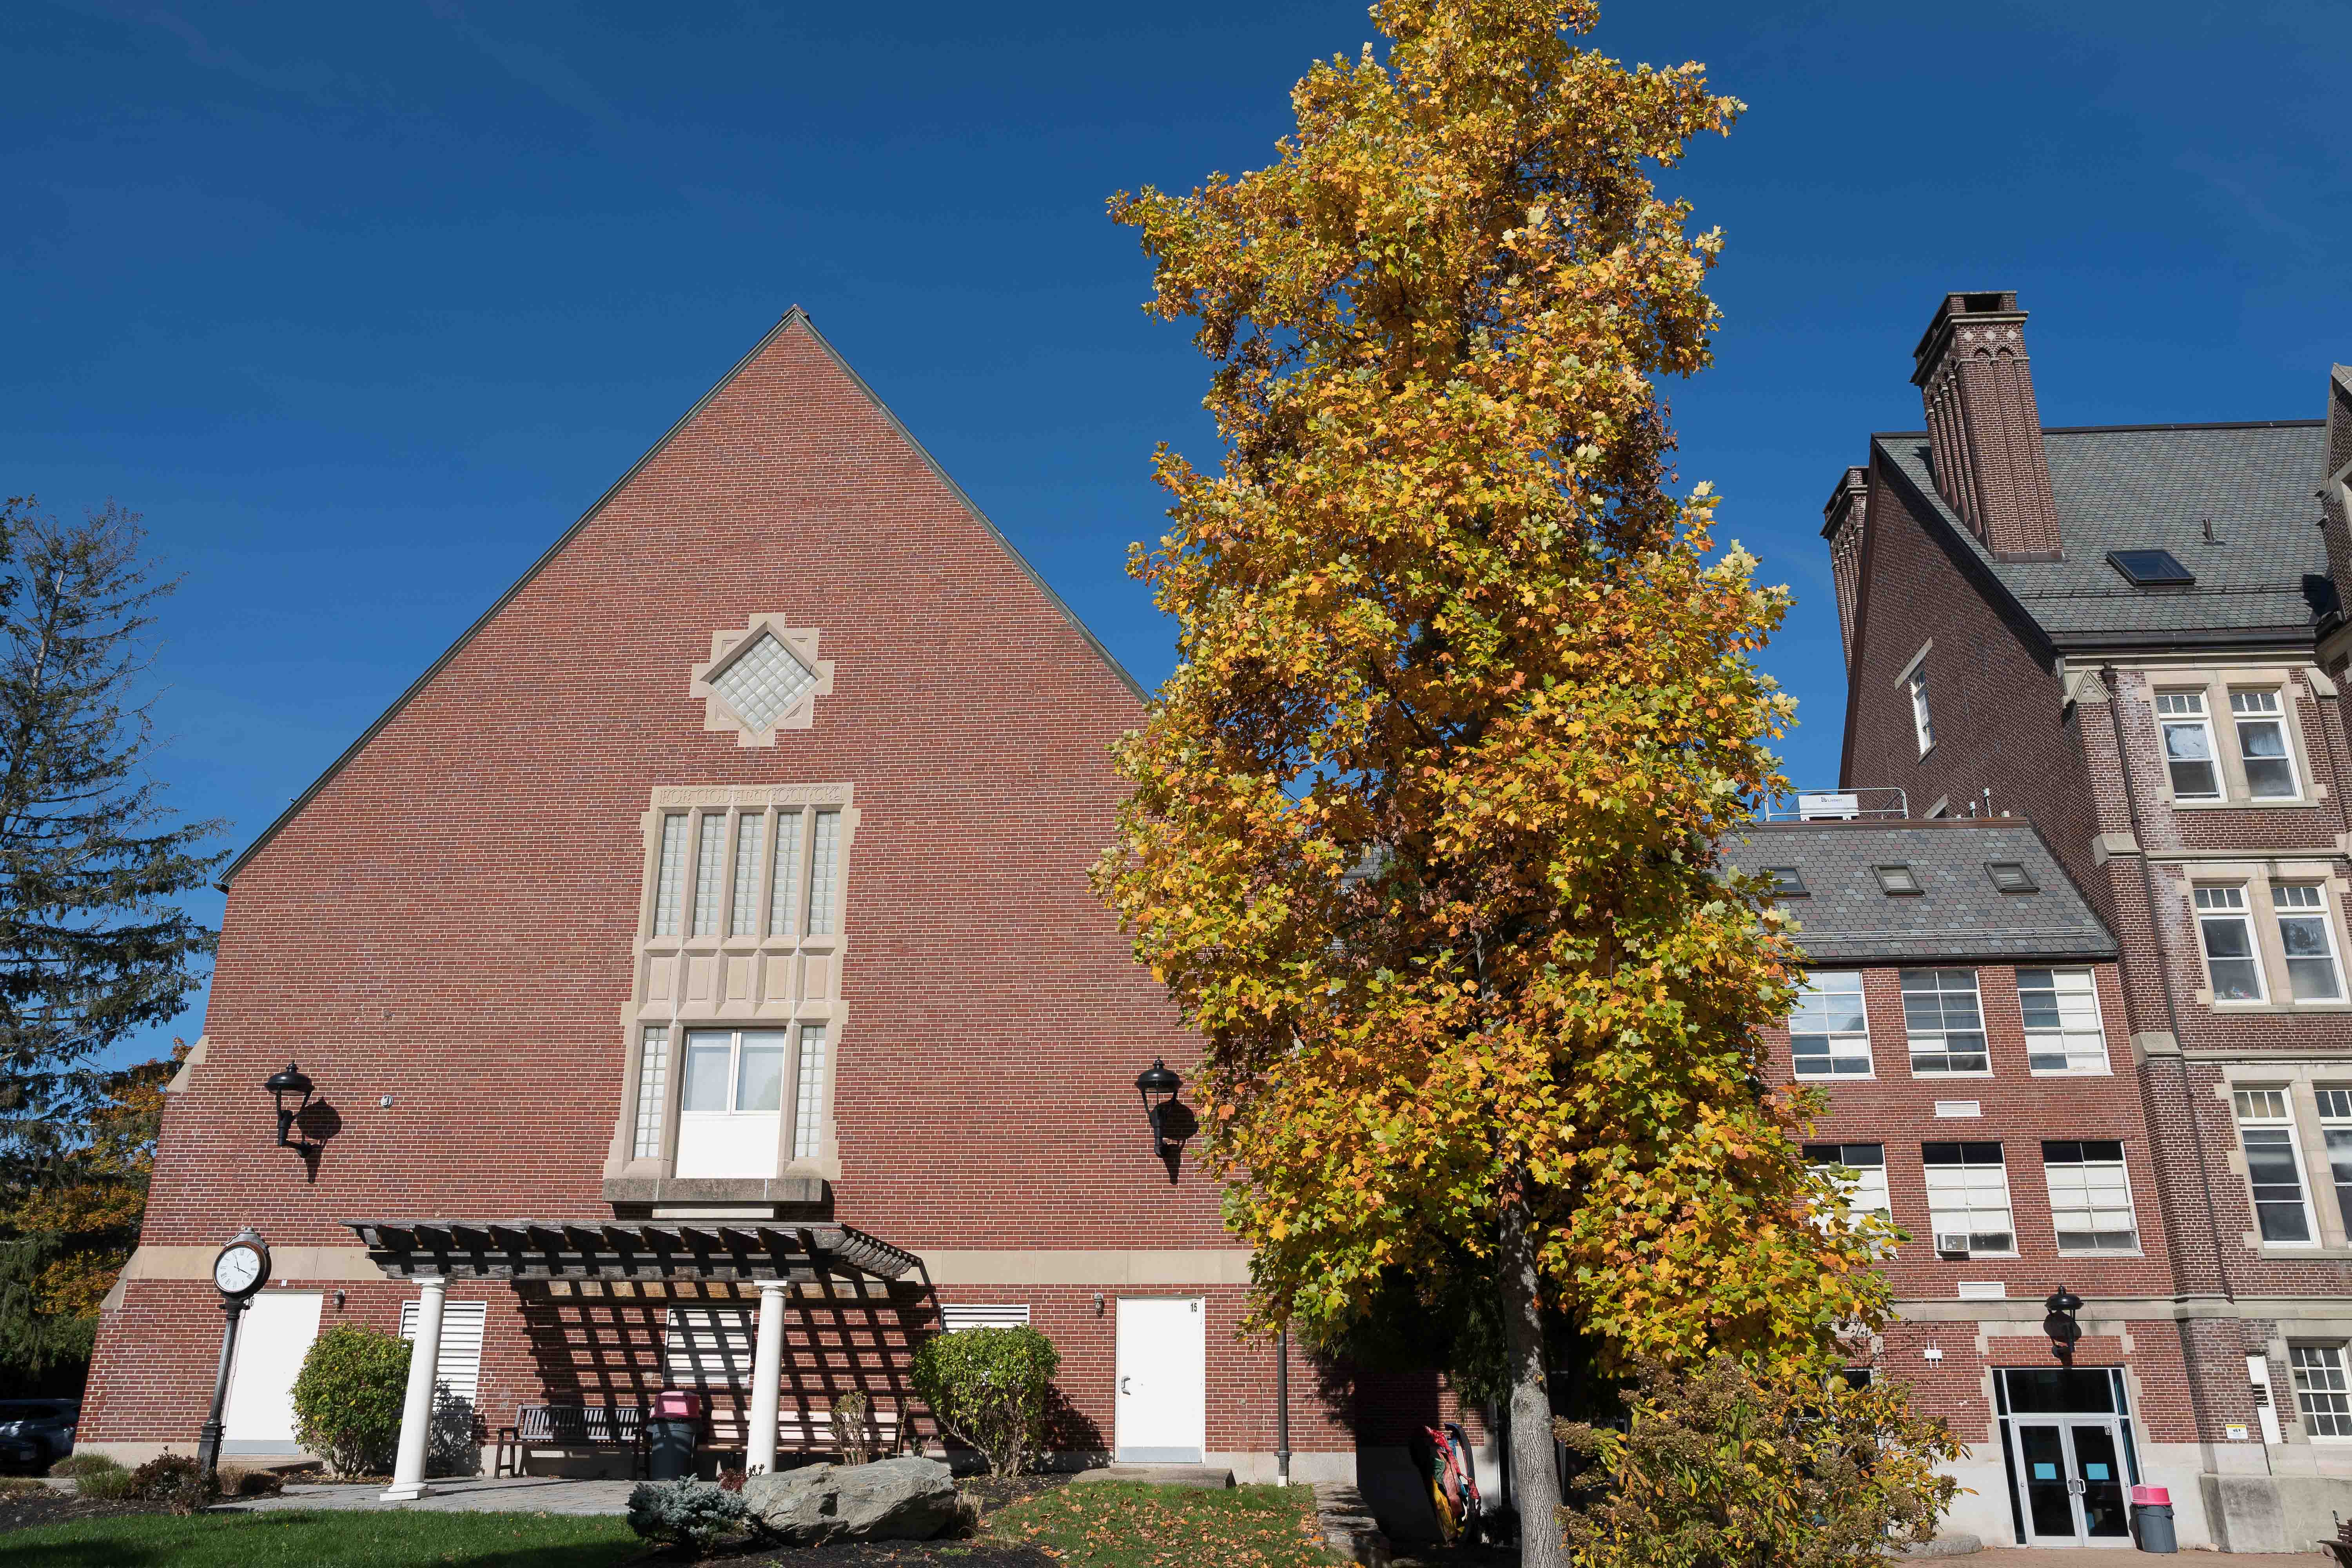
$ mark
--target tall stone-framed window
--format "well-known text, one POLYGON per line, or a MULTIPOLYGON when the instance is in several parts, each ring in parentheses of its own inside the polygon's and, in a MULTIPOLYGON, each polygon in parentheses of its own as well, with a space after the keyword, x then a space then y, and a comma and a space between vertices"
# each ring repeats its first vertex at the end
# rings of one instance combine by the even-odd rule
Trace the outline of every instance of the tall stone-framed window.
POLYGON ((779 731, 812 728, 816 700, 833 690, 833 661, 817 658, 819 633, 815 628, 788 628, 781 613, 753 616, 744 627, 713 632, 710 660, 692 667, 688 695, 705 702, 705 731, 735 732, 739 746, 773 747, 779 731))
POLYGON ((847 784, 662 788, 655 791, 640 826, 644 855, 631 1003, 625 1016, 625 1084, 606 1177, 759 1181, 792 1176, 837 1176, 832 1086, 847 1016, 840 982, 846 949, 848 877, 858 816, 847 784))

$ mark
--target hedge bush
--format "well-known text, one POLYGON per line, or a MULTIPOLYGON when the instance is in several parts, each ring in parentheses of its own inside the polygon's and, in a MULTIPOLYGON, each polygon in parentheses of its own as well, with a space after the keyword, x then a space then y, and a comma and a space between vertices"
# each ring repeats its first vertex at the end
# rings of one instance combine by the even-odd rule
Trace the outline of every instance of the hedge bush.
POLYGON ((1059 1368, 1059 1354, 1049 1339, 1033 1327, 978 1328, 934 1336, 916 1349, 912 1370, 914 1386, 944 1429, 982 1454, 992 1476, 1018 1475, 1042 1447, 1052 1382, 1059 1368))
POLYGON ((348 1321, 333 1326, 313 1342, 292 1389, 297 1436, 310 1450, 321 1456, 337 1475, 370 1475, 388 1473, 397 1441, 412 1348, 407 1340, 348 1321))
POLYGON ((166 1503, 174 1513, 192 1514, 208 1507, 218 1496, 217 1487, 201 1475, 194 1458, 167 1451, 131 1472, 128 1495, 142 1500, 166 1503))
POLYGON ((642 1482, 634 1487, 627 1502, 627 1521, 638 1535, 648 1540, 684 1542, 702 1551, 719 1539, 746 1528, 750 1515, 749 1505, 740 1493, 688 1478, 669 1483, 642 1482))

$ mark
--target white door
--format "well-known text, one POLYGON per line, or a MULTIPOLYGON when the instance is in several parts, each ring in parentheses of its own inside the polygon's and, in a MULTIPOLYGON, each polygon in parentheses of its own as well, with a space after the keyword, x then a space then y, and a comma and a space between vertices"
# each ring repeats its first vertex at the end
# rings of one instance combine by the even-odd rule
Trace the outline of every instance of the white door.
POLYGON ((224 1420, 223 1453, 233 1455, 286 1455, 301 1451, 295 1438, 292 1387, 318 1331, 323 1297, 316 1292, 266 1291, 255 1297, 241 1318, 224 1420))
POLYGON ((1115 1456, 1119 1461, 1136 1463, 1202 1463, 1205 1443, 1206 1389, 1205 1313, 1202 1298, 1122 1298, 1118 1301, 1115 1419, 1115 1456))

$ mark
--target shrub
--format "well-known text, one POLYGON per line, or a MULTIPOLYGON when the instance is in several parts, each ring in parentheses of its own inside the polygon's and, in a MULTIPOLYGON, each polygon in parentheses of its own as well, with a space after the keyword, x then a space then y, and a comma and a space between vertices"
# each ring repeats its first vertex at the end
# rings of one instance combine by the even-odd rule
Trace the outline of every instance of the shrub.
POLYGON ((686 1542, 701 1551, 719 1538, 743 1529, 751 1516, 748 1504, 739 1493, 689 1478, 666 1483, 644 1482, 635 1486, 628 1500, 627 1517, 631 1527, 642 1537, 652 1541, 686 1542))
POLYGON ((208 1507, 218 1496, 218 1488, 201 1475, 194 1458, 166 1452, 131 1471, 128 1494, 140 1500, 165 1503, 173 1513, 191 1514, 208 1507))
POLYGON ((1046 1409, 1060 1358, 1050 1339, 1032 1327, 972 1329, 929 1338, 916 1350, 911 1373, 916 1389, 945 1431, 979 1451, 992 1475, 1019 1475, 1042 1444, 1046 1409))
POLYGON ((94 1454, 72 1456, 52 1467, 52 1474, 68 1474, 74 1479, 77 1495, 86 1498, 102 1500, 122 1500, 132 1495, 132 1472, 110 1458, 94 1454), (75 1466, 71 1470, 61 1469, 66 1465, 75 1466))
POLYGON ((863 1392, 854 1390, 835 1397, 830 1407, 831 1428, 844 1462, 849 1465, 860 1465, 870 1461, 875 1444, 870 1421, 870 1403, 863 1392))
POLYGON ((1958 1485, 1933 1468, 1962 1453, 1940 1420, 1911 1414, 1905 1387, 1880 1380, 1858 1390, 1812 1373, 1758 1376, 1727 1356, 1692 1372, 1641 1363, 1623 1432, 1558 1421, 1555 1435, 1589 1466, 1559 1514, 1567 1545, 1580 1568, 1687 1568, 1723 1563, 1773 1563, 1788 1568, 1881 1568, 1888 1553, 1930 1539, 1958 1485))
POLYGON ((408 1341, 348 1321, 329 1329, 313 1342, 292 1388, 297 1436, 339 1475, 380 1474, 389 1470, 403 1411, 411 1350, 408 1341))

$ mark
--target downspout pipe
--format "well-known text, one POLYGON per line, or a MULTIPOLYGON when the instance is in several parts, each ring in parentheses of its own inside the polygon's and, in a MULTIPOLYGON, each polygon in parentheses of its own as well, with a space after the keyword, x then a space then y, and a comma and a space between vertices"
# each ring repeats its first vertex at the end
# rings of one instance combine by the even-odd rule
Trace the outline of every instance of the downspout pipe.
POLYGON ((1289 1413, 1288 1333, 1286 1326, 1277 1332, 1276 1382, 1276 1434, 1278 1486, 1286 1487, 1291 1484, 1291 1452, 1289 1428, 1289 1413))

